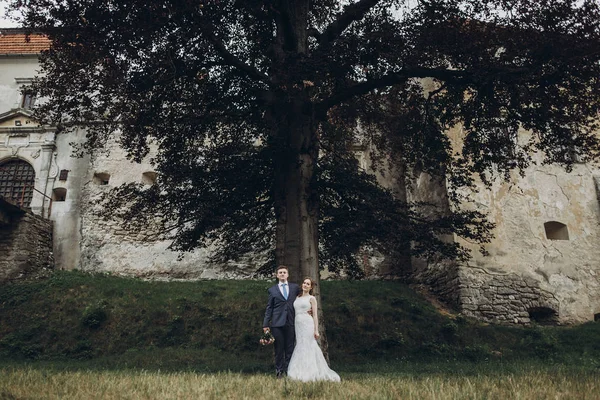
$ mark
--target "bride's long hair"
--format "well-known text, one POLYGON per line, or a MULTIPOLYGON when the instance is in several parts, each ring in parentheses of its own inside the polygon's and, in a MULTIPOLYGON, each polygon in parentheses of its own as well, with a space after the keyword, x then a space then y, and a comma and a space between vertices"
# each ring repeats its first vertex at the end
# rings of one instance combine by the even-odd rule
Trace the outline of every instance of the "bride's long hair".
MULTIPOLYGON (((313 290, 316 284, 316 282, 309 277, 304 277, 302 281, 303 284, 304 282, 304 281, 308 279, 311 283, 311 289, 309 291, 309 295, 313 295, 313 290)), ((303 294, 303 291, 302 294, 300 296, 304 295, 303 294)))

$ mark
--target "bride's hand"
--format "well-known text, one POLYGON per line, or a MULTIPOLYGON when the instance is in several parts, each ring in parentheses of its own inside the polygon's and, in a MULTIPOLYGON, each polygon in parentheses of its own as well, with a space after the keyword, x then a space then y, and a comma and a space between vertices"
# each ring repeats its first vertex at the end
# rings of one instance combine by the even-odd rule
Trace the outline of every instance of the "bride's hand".
POLYGON ((317 339, 318 340, 320 336, 318 332, 315 332, 314 335, 315 339, 317 339))

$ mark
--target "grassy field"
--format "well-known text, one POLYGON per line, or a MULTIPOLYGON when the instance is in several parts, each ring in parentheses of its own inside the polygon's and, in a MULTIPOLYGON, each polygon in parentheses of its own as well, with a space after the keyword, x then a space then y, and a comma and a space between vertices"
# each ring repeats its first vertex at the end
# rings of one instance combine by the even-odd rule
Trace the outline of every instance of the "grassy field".
MULTIPOLYGON (((44 280, 0 286, 0 359, 17 360, 87 360, 116 367, 173 370, 267 372, 271 366, 272 352, 258 345, 268 288, 272 281, 229 281, 161 282, 61 271, 44 280), (158 352, 164 355, 159 360, 152 356, 158 352)), ((458 315, 442 314, 406 285, 396 282, 364 281, 324 281, 322 285, 322 297, 331 361, 355 368, 352 372, 365 372, 363 365, 416 360, 484 362, 488 360, 536 360, 600 367, 600 324, 595 322, 573 327, 511 327, 482 324, 458 315)))
POLYGON ((442 314, 421 296, 399 282, 349 281, 322 282, 323 303, 330 349, 331 366, 342 375, 343 384, 303 384, 273 379, 273 348, 258 345, 269 281, 152 282, 105 275, 92 275, 79 272, 57 272, 47 279, 0 286, 0 399, 78 399, 297 398, 415 398, 422 399, 553 398, 600 399, 598 383, 600 370, 600 324, 594 322, 572 327, 512 327, 483 324, 456 314, 442 314))
POLYGON ((189 372, 129 371, 60 371, 35 368, 20 367, 0 369, 0 399, 165 399, 317 399, 596 399, 600 397, 600 381, 595 373, 562 368, 542 368, 520 367, 517 371, 489 370, 471 374, 447 373, 390 373, 384 374, 350 373, 342 374, 342 383, 300 383, 287 380, 279 380, 263 374, 246 374, 227 372, 208 374, 189 372))

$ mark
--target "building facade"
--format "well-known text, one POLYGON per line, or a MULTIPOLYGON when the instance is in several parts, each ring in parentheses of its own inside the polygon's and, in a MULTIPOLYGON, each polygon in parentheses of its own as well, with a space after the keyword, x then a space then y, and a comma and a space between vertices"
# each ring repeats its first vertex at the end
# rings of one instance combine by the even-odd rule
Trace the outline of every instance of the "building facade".
MULTIPOLYGON (((578 163, 570 174, 556 166, 539 164, 528 168, 524 178, 516 174, 510 182, 496 181, 491 188, 465 194, 473 200, 471 206, 488 214, 491 221, 496 222, 495 237, 486 247, 487 255, 479 254, 477 246, 463 241, 463 245, 473 249, 473 258, 467 263, 429 263, 415 259, 401 260, 411 264, 414 280, 426 284, 443 299, 455 305, 466 315, 487 321, 513 324, 544 323, 579 323, 600 318, 600 168, 578 163)), ((110 151, 78 158, 73 156, 72 143, 83 143, 86 131, 80 130, 67 134, 57 134, 53 127, 39 125, 31 116, 30 108, 39 99, 22 89, 37 73, 39 52, 50 44, 43 36, 33 35, 28 41, 19 29, 4 29, 0 35, 0 196, 53 222, 53 254, 56 268, 115 273, 149 278, 192 279, 240 278, 254 276, 254 260, 216 264, 209 262, 210 249, 202 249, 181 255, 168 249, 170 241, 154 232, 128 232, 118 222, 104 220, 101 216, 100 196, 112 188, 128 182, 152 183, 156 176, 149 163, 136 164, 128 161, 115 140, 107 146, 110 151)), ((443 181, 421 174, 412 180, 397 170, 380 181, 407 200, 434 202, 441 209, 451 210, 443 181)), ((365 258, 365 267, 374 278, 394 272, 386 266, 398 261, 381 262, 381 257, 365 258)), ((448 133, 456 142, 460 142, 461 130, 457 128, 448 133)), ((360 164, 368 168, 368 151, 364 150, 360 164)), ((526 138, 528 132, 521 132, 521 137, 526 138)), ((457 236, 447 240, 461 241, 457 236)))

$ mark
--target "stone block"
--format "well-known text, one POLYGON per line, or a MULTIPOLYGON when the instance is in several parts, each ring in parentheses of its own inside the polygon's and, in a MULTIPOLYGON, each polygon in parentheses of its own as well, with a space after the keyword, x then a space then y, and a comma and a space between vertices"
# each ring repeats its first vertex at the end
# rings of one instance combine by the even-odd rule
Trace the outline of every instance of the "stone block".
POLYGON ((514 295, 518 293, 513 289, 514 288, 505 287, 499 287, 498 290, 498 294, 509 295, 514 295))

